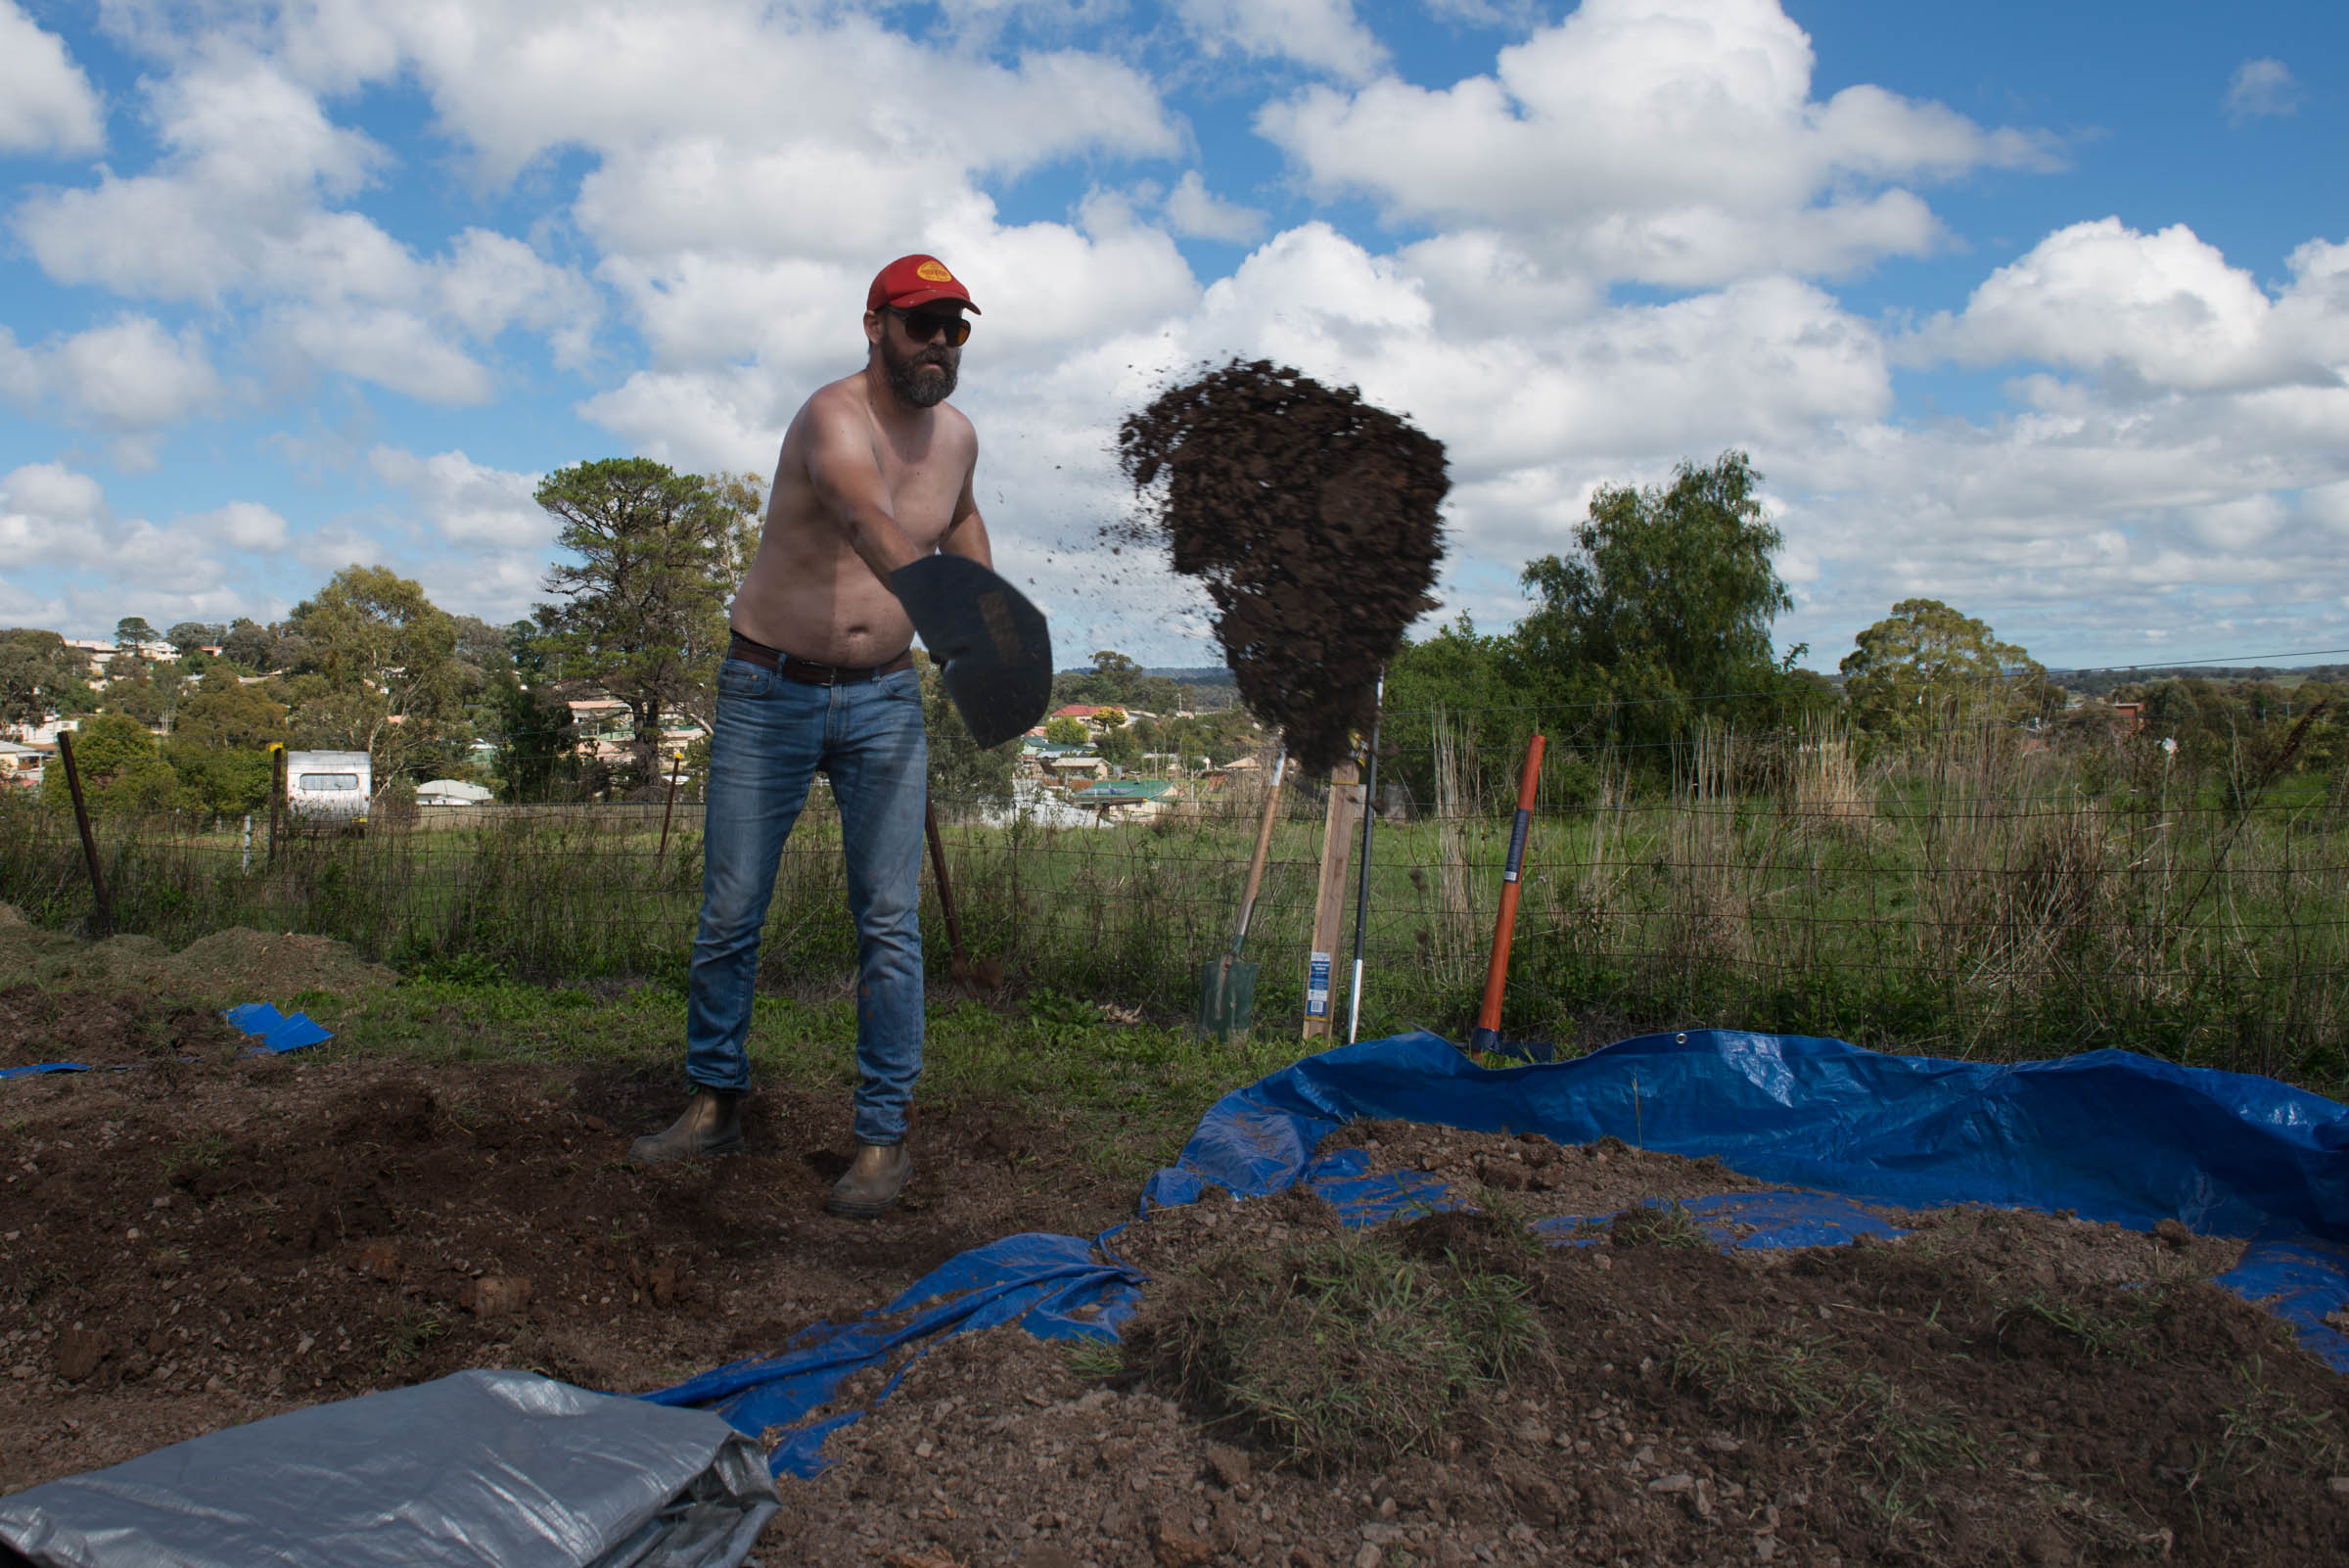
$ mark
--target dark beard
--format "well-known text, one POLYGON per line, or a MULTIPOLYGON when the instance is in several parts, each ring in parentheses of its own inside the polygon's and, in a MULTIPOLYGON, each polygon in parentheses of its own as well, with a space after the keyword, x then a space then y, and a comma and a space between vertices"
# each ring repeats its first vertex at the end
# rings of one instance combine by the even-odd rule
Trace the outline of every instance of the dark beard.
POLYGON ((885 337, 879 345, 885 372, 892 390, 904 405, 915 408, 930 408, 944 400, 956 389, 958 352, 936 343, 909 356, 899 356, 885 337), (921 375, 920 366, 937 364, 944 374, 934 377, 921 375))

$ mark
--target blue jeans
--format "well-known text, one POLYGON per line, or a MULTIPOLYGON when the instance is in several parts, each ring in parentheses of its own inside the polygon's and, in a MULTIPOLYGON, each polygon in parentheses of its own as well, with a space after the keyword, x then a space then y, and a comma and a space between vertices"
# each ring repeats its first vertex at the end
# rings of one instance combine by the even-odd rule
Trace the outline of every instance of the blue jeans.
POLYGON ((688 1079, 719 1090, 742 1090, 751 1082, 746 1051, 760 944, 782 851, 819 767, 828 775, 841 817, 851 911, 859 944, 854 1135, 860 1142, 893 1144, 903 1139, 912 1091, 922 1066, 924 996, 918 910, 928 771, 919 674, 911 668, 871 681, 826 687, 794 682, 748 661, 728 658, 720 668, 706 813, 704 904, 691 963, 687 1032, 688 1079))

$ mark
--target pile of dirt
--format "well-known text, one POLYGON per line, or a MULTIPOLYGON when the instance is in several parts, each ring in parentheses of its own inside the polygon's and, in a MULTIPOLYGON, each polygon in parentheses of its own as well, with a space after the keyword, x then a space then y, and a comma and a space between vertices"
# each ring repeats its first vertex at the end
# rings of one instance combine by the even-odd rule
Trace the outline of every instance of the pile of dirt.
POLYGON ((280 1000, 312 990, 342 994, 370 986, 397 984, 397 972, 365 959, 346 944, 327 938, 291 933, 274 934, 234 926, 198 940, 171 957, 168 967, 205 994, 243 999, 280 1000))
MULTIPOLYGON (((1309 1191, 1239 1203, 1219 1192, 1116 1230, 1107 1244, 1154 1280, 1122 1347, 1039 1343, 1014 1327, 966 1337, 851 1379, 835 1410, 899 1390, 829 1441, 825 1475, 793 1482, 756 1561, 902 1567, 1411 1568, 1546 1562, 1853 1564, 2320 1563, 2349 1554, 2349 1388, 2266 1314, 2209 1283, 2240 1244, 1988 1209, 1887 1215, 1907 1234, 1816 1251, 1722 1248, 1676 1200, 1760 1187, 1714 1165, 1632 1149, 1381 1122, 1339 1131, 1377 1171, 1437 1170, 1485 1204, 1350 1231, 1309 1191)), ((81 1031, 79 1054, 128 1062, 167 1050, 175 1066, 0 1084, 0 1492, 105 1465, 216 1427, 475 1365, 527 1366, 590 1388, 646 1389, 783 1345, 810 1324, 859 1315, 955 1253, 1023 1229, 1089 1233, 1130 1213, 1130 1192, 1099 1176, 1052 1122, 1000 1109, 926 1107, 903 1208, 870 1224, 830 1219, 820 1200, 851 1153, 844 1097, 762 1091, 750 1106, 751 1154, 652 1173, 622 1160, 627 1138, 674 1112, 674 1082, 574 1070, 220 1057, 200 1013, 0 992, 0 1024, 81 1031)))
POLYGON ((1519 1164, 1571 1176, 1508 1188, 1491 1215, 1427 1214, 1355 1233, 1303 1191, 1240 1204, 1220 1193, 1126 1228, 1111 1243, 1155 1279, 1122 1350, 1042 1345, 1012 1329, 959 1341, 909 1366, 898 1395, 832 1439, 833 1471, 786 1489, 780 1555, 801 1562, 1095 1568, 1250 1563, 1308 1568, 1526 1563, 2070 1564, 2318 1562, 2349 1550, 2349 1388, 2267 1314, 2208 1282, 2241 1248, 2167 1226, 2154 1236, 2050 1216, 1982 1210, 1892 1215, 1908 1234, 1817 1251, 1723 1250, 1655 1191, 1727 1191, 1719 1172, 1654 1153, 1383 1125, 1346 1134, 1386 1169, 1390 1145, 1427 1137, 1467 1173, 1519 1164), (1563 1247, 1528 1246, 1519 1210, 1631 1211, 1563 1247), (1444 1383, 1446 1325, 1491 1340, 1485 1374, 1444 1383), (1316 1434, 1354 1433, 1351 1453, 1300 1441, 1316 1434))
POLYGON ((1351 732, 1369 726, 1377 674, 1397 650, 1405 627, 1435 603, 1428 595, 1444 546, 1438 511, 1449 486, 1442 444, 1394 415, 1365 403, 1353 389, 1330 389, 1285 366, 1237 360, 1162 394, 1121 424, 1120 465, 1136 488, 1155 502, 1154 528, 1171 549, 1174 571, 1202 579, 1216 608, 1216 632, 1249 709, 1281 731, 1290 753, 1308 770, 1323 771, 1348 756, 1351 732))
MULTIPOLYGON (((810 1322, 858 1315, 955 1253, 1020 1230, 1100 1228, 1129 1212, 1130 1192, 1101 1177, 1054 1126, 929 1106, 918 1132, 916 1176, 898 1212, 871 1223, 827 1217, 821 1201, 852 1151, 846 1098, 761 1090, 749 1103, 751 1153, 686 1169, 646 1173, 623 1162, 626 1140, 675 1114, 675 1082, 502 1066, 438 1070, 288 1057, 220 1059, 202 1064, 0 1083, 0 1492, 113 1463, 211 1428, 479 1365, 530 1367, 591 1389, 649 1390, 746 1356, 773 1353, 810 1322)), ((171 1021, 209 1027, 216 1019, 69 996, 77 1055, 122 1061, 187 1045, 156 1033, 171 1021)), ((19 1023, 41 1011, 36 996, 0 994, 19 1023)))
POLYGON ((93 1068, 137 1066, 156 1070, 175 1084, 179 1071, 190 1062, 226 1064, 252 1043, 212 1009, 187 1006, 147 992, 57 992, 21 982, 0 990, 0 1069, 68 1061, 93 1068))
POLYGON ((29 925, 14 907, 0 903, 0 985, 34 983, 48 988, 111 991, 142 987, 187 999, 226 1004, 252 1000, 282 1002, 302 992, 320 990, 343 993, 367 987, 397 983, 395 972, 367 960, 345 944, 326 938, 290 933, 272 934, 236 926, 206 936, 175 953, 154 937, 132 934, 98 941, 29 925))

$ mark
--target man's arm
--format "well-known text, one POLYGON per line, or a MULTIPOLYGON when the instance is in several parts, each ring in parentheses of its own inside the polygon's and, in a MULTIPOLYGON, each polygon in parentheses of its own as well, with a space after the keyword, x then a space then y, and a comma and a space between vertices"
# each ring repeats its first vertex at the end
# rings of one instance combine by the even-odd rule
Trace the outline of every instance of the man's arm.
POLYGON ((817 500, 851 546, 884 584, 894 572, 924 555, 895 521, 893 501, 883 479, 864 416, 845 399, 825 397, 809 407, 810 437, 806 459, 808 477, 817 500))
POLYGON ((966 475, 956 505, 954 521, 941 540, 940 549, 944 552, 962 555, 992 571, 991 545, 985 524, 976 506, 974 493, 975 456, 973 466, 966 475))

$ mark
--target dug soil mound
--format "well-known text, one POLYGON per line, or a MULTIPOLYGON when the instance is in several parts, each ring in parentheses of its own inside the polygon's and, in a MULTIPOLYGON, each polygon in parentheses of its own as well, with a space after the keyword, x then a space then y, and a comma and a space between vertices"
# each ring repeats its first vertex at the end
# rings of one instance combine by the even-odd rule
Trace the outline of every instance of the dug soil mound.
POLYGON ((1216 609, 1216 631, 1244 701, 1261 719, 1280 729, 1291 755, 1308 770, 1323 771, 1347 756, 1351 732, 1370 725, 1377 674, 1397 650, 1405 627, 1435 603, 1428 595, 1444 546, 1438 511, 1449 487, 1442 444, 1396 416, 1363 402, 1353 389, 1330 389, 1290 368, 1238 360, 1168 391, 1120 426, 1120 464, 1136 488, 1153 501, 1152 528, 1171 549, 1174 571, 1202 580, 1216 609))
POLYGON ((284 1001, 301 992, 321 990, 343 993, 362 987, 396 983, 396 973, 367 960, 345 944, 323 937, 266 933, 239 927, 212 933, 175 953, 153 937, 129 934, 96 942, 27 924, 13 907, 0 903, 0 985, 36 983, 46 987, 118 991, 129 988, 150 990, 192 1002, 284 1001))
MULTIPOLYGON (((750 1102, 751 1153, 677 1171, 642 1172, 622 1160, 629 1136, 660 1127, 678 1107, 674 1084, 551 1069, 405 1066, 242 1056, 199 1014, 72 995, 43 1027, 70 1029, 77 1057, 127 1062, 172 1057, 169 1067, 0 1082, 0 1365, 12 1397, 0 1406, 0 1492, 105 1465, 221 1425, 478 1365, 530 1367, 592 1389, 648 1390, 739 1358, 774 1352, 808 1323, 861 1314, 955 1253, 1019 1230, 1098 1228, 1129 1212, 1130 1193, 1102 1179, 1056 1130, 974 1109, 928 1108, 918 1132, 916 1175, 900 1210, 873 1223, 827 1217, 821 1199, 852 1154, 846 1099, 762 1091, 750 1102)), ((18 1024, 49 1016, 21 989, 0 997, 18 1024)))
POLYGON ((1484 1185, 1489 1212, 1422 1214, 1353 1232, 1310 1193, 1156 1211, 1110 1243, 1154 1278, 1122 1348, 1045 1346, 1010 1329, 973 1337, 909 1365, 899 1394, 832 1439, 833 1471, 794 1486, 777 1531, 790 1561, 1055 1568, 1248 1563, 1313 1568, 1578 1562, 1620 1564, 2317 1564, 2349 1553, 2349 1393, 2270 1315, 2208 1282, 2241 1248, 2169 1227, 2153 1236, 2049 1216, 1978 1210, 1890 1216, 1907 1233, 1827 1250, 1726 1249, 1667 1197, 1736 1189, 1716 1168, 1612 1144, 1574 1146, 1385 1124, 1340 1135, 1393 1170, 1398 1145, 1484 1185), (1529 1240, 1528 1216, 1626 1210, 1557 1246, 1529 1240))

